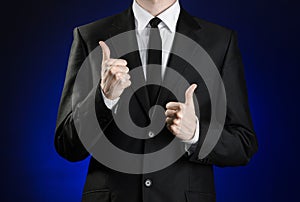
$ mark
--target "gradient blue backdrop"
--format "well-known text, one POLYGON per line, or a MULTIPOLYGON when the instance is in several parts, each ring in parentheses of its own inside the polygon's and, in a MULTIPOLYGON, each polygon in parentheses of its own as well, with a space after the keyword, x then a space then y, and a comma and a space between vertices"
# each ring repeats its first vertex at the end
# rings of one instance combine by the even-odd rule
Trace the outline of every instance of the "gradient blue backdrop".
MULTIPOLYGON (((56 154, 53 144, 56 115, 64 80, 70 46, 72 41, 72 31, 74 27, 120 12, 131 5, 132 0, 88 0, 67 0, 63 1, 53 0, 31 0, 27 1, 12 1, 3 3, 1 15, 1 89, 1 126, 3 133, 1 133, 1 188, 0 201, 39 201, 44 202, 79 201, 87 170, 88 160, 77 163, 69 163, 56 154)), ((299 143, 299 87, 298 82, 299 62, 299 5, 298 1, 276 0, 255 0, 251 1, 229 0, 181 0, 182 6, 192 14, 205 19, 236 30, 239 36, 239 43, 244 61, 251 111, 259 142, 259 150, 248 166, 235 168, 215 168, 217 196, 219 202, 259 202, 296 201, 298 197, 299 169, 298 163, 299 143)))

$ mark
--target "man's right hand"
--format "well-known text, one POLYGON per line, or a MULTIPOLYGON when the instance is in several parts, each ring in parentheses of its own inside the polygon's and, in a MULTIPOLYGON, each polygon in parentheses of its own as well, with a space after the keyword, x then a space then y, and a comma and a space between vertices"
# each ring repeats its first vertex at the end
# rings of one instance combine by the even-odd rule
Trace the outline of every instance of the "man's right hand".
POLYGON ((130 69, 125 65, 127 65, 127 61, 122 59, 114 59, 110 58, 110 50, 108 46, 102 41, 100 41, 99 44, 101 46, 103 55, 102 60, 101 81, 101 88, 106 98, 113 100, 121 96, 121 95, 125 88, 129 87, 131 85, 130 76, 128 73, 130 69))

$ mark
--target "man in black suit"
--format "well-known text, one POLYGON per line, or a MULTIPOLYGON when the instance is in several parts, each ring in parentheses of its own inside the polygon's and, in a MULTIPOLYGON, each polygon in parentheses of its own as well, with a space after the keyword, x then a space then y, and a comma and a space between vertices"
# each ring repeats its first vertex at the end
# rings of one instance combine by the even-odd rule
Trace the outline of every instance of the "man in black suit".
MULTIPOLYGON (((235 33, 228 29, 191 16, 181 8, 177 0, 135 0, 132 7, 119 14, 74 29, 74 37, 63 91, 58 115, 55 139, 55 146, 58 153, 66 159, 73 162, 82 160, 90 155, 90 151, 82 140, 82 136, 90 136, 89 131, 76 128, 79 111, 88 114, 91 110, 85 107, 91 100, 95 105, 97 120, 107 139, 117 147, 128 152, 142 155, 159 151, 175 139, 178 143, 175 152, 183 149, 184 153, 170 165, 163 167, 152 172, 119 172, 104 164, 92 155, 83 194, 82 201, 141 202, 139 201, 172 202, 208 202, 215 201, 213 170, 213 165, 222 166, 235 166, 247 164, 257 149, 257 143, 250 116, 242 63, 235 33), (212 114, 210 97, 204 81, 189 63, 176 55, 169 52, 176 47, 176 40, 179 33, 187 36, 204 49, 212 60, 221 76, 226 92, 227 99, 225 124, 220 137, 213 149, 205 158, 199 158, 199 152, 205 139, 212 114), (101 73, 101 79, 96 82, 96 90, 95 97, 90 98, 88 94, 82 98, 82 102, 74 107, 73 99, 76 80, 85 60, 99 44, 102 50, 101 73), (113 59, 111 51, 118 49, 118 44, 113 45, 103 42, 115 36, 131 30, 136 30, 134 36, 126 42, 128 46, 135 46, 137 51, 113 59), (171 77, 169 67, 179 73, 190 85, 183 91, 179 89, 178 93, 183 95, 183 99, 179 99, 168 89, 148 82, 157 79, 159 83, 170 82, 180 83, 180 78, 171 77), (127 134, 119 128, 114 118, 122 116, 123 109, 128 111, 132 120, 137 126, 148 129, 139 134, 127 134), (165 117, 163 130, 154 133, 146 127, 154 120, 147 112, 155 105, 164 106, 165 117), (145 86, 135 90, 134 95, 130 97, 129 106, 124 105, 125 95, 136 81, 133 77, 131 71, 141 68, 137 77, 145 82, 145 86), (159 50, 142 51, 154 43, 159 50), (140 139, 131 135, 142 136, 147 134, 148 138, 140 139), (149 64, 157 64, 159 70, 154 70, 149 64), (200 102, 194 102, 193 93, 200 102)), ((92 79, 87 78, 78 86, 95 86, 92 79)), ((108 152, 104 154, 113 162, 117 157, 108 152)), ((95 73, 91 71, 89 76, 93 77, 95 73)), ((181 85, 174 85, 174 91, 181 85)), ((150 162, 150 167, 157 162, 150 162)), ((144 166, 146 162, 139 162, 144 166)))

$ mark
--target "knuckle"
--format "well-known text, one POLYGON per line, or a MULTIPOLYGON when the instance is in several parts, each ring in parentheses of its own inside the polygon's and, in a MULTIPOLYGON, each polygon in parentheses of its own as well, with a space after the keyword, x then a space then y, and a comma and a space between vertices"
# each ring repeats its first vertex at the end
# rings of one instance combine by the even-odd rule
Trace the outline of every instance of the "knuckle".
POLYGON ((109 69, 109 73, 112 75, 116 74, 114 73, 116 72, 114 67, 112 67, 109 69))
POLYGON ((182 104, 180 103, 178 106, 179 110, 182 110, 183 108, 182 104))
POLYGON ((176 115, 177 116, 179 120, 183 118, 182 112, 177 112, 176 115))
POLYGON ((172 102, 168 102, 166 105, 166 109, 167 107, 168 109, 172 106, 172 102))
POLYGON ((119 85, 121 88, 122 89, 126 88, 125 84, 123 83, 122 83, 119 85))
POLYGON ((123 74, 119 72, 118 74, 117 72, 117 78, 120 80, 124 81, 124 79, 125 79, 123 74))
POLYGON ((128 87, 129 85, 128 79, 126 82, 126 80, 121 82, 124 88, 128 87))
POLYGON ((182 111, 183 110, 185 109, 185 104, 181 103, 180 106, 182 111))
POLYGON ((123 59, 119 59, 119 61, 123 63, 125 67, 127 65, 127 61, 123 59))
POLYGON ((115 74, 113 74, 113 79, 115 80, 119 80, 119 74, 117 73, 115 74))
POLYGON ((176 126, 175 125, 171 125, 171 129, 174 134, 176 135, 178 132, 178 130, 176 126))
POLYGON ((176 119, 173 121, 176 125, 180 125, 181 120, 180 119, 176 119))

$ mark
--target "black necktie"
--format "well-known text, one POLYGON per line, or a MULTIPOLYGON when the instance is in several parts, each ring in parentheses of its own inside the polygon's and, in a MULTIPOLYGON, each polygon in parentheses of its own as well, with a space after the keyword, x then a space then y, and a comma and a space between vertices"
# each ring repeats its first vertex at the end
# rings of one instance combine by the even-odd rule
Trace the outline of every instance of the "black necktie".
POLYGON ((158 95, 160 88, 160 83, 161 85, 162 80, 161 75, 162 53, 162 42, 160 34, 158 27, 158 24, 162 21, 158 18, 156 17, 152 19, 151 19, 149 23, 151 27, 150 32, 148 48, 148 58, 146 70, 147 82, 149 84, 154 82, 159 85, 148 85, 147 87, 151 106, 155 105, 158 95))

